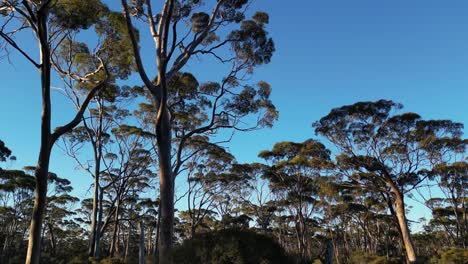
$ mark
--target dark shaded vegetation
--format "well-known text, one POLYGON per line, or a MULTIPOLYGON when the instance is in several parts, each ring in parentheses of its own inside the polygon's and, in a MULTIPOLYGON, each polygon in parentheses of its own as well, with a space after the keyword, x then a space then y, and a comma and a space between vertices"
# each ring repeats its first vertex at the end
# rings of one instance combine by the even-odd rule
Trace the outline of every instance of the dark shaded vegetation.
POLYGON ((208 263, 219 264, 224 263, 241 264, 256 263, 269 264, 294 263, 289 259, 284 250, 274 239, 264 235, 249 231, 227 230, 222 231, 199 234, 190 239, 183 241, 182 244, 176 247, 173 252, 174 258, 174 263, 181 264, 197 264, 208 263))

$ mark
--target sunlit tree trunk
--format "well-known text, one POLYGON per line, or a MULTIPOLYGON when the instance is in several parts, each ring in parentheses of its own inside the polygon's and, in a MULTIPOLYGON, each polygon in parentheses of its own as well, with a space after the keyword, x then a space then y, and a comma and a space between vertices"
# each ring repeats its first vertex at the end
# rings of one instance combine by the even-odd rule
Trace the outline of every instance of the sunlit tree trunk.
POLYGON ((52 142, 51 135, 51 111, 50 88, 51 65, 50 60, 50 48, 48 42, 47 24, 48 12, 48 8, 43 8, 37 12, 37 34, 39 39, 40 51, 40 68, 41 80, 42 102, 41 127, 41 141, 38 162, 34 174, 36 181, 35 195, 34 204, 29 233, 28 248, 26 259, 26 264, 39 264, 41 249, 41 234, 46 204, 47 188, 47 184, 49 169, 49 165, 52 142))
POLYGON ((406 253, 409 263, 415 263, 416 261, 416 255, 413 242, 412 243, 411 235, 409 230, 407 220, 406 218, 405 207, 402 193, 397 193, 395 199, 395 208, 396 214, 401 231, 403 241, 406 253))

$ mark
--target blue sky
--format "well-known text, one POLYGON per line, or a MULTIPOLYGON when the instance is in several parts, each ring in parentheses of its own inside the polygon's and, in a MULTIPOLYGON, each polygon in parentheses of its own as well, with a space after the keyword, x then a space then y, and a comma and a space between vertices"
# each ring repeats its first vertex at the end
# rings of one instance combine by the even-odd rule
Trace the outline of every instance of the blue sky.
MULTIPOLYGON (((390 99, 403 103, 406 111, 417 112, 425 118, 450 119, 468 124, 468 7, 468 1, 462 0, 398 0, 386 1, 364 0, 301 0, 277 1, 256 0, 250 9, 266 11, 271 15, 268 29, 274 39, 277 51, 270 64, 256 70, 253 80, 266 80, 273 88, 272 99, 280 112, 280 118, 273 128, 244 134, 237 134, 229 146, 240 162, 256 161, 259 150, 271 148, 278 141, 301 141, 314 136, 311 123, 328 113, 331 108, 364 100, 390 99)), ((0 139, 4 140, 18 158, 13 167, 35 164, 39 147, 40 96, 38 75, 34 68, 12 51, 11 55, 12 65, 2 59, 0 63, 0 139)), ((78 195, 84 197, 90 178, 74 170, 75 164, 55 147, 51 162, 51 170, 72 181, 78 195)), ((54 124, 59 125, 66 121, 73 113, 66 100, 54 92, 54 124)), ((197 72, 202 78, 210 78, 218 72, 216 65, 202 62, 202 69, 192 62, 186 70, 197 72)), ((142 51, 151 57, 151 40, 143 36, 142 51)), ((418 206, 410 216, 414 219, 428 215, 428 211, 418 206)), ((32 38, 22 38, 21 45, 33 50, 36 46, 32 38)), ((139 83, 139 78, 135 77, 129 81, 139 83)), ((145 61, 148 65, 152 63, 152 59, 145 61)))

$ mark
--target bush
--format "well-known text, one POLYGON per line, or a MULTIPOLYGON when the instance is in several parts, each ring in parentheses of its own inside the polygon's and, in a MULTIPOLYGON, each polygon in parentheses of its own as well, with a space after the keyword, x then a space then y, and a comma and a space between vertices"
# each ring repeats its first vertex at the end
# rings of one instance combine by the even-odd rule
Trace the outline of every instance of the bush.
POLYGON ((248 264, 252 263, 265 264, 283 264, 292 263, 288 258, 283 248, 270 237, 249 231, 231 230, 224 230, 224 231, 205 233, 196 236, 192 239, 186 240, 179 246, 173 250, 174 263, 179 264, 203 264, 207 263, 216 264, 248 264))
POLYGON ((439 256, 435 256, 431 258, 431 263, 444 264, 466 264, 468 260, 468 250, 463 249, 459 248, 449 248, 444 250, 439 253, 439 256))
POLYGON ((350 259, 350 264, 360 264, 364 263, 369 264, 396 264, 400 263, 397 259, 393 259, 393 258, 388 259, 385 257, 367 253, 360 251, 356 251, 351 254, 350 259))

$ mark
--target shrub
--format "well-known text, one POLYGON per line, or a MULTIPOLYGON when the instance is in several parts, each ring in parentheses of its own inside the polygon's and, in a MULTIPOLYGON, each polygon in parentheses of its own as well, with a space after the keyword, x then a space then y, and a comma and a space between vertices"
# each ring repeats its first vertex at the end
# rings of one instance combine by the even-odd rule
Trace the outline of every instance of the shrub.
POLYGON ((173 252, 174 262, 177 264, 203 264, 207 263, 216 264, 226 263, 233 264, 248 264, 252 263, 265 264, 283 264, 292 263, 287 257, 284 249, 270 237, 249 231, 231 230, 222 231, 200 234, 191 239, 186 240, 179 246, 175 248, 173 252))
POLYGON ((466 264, 468 260, 468 250, 463 249, 459 248, 449 248, 444 250, 439 253, 439 256, 435 256, 431 258, 431 263, 444 264, 466 264))
POLYGON ((396 259, 392 259, 394 258, 387 259, 386 257, 373 254, 366 253, 361 251, 356 251, 351 254, 350 259, 350 264, 360 264, 364 263, 369 264, 394 264, 401 263, 396 259))

